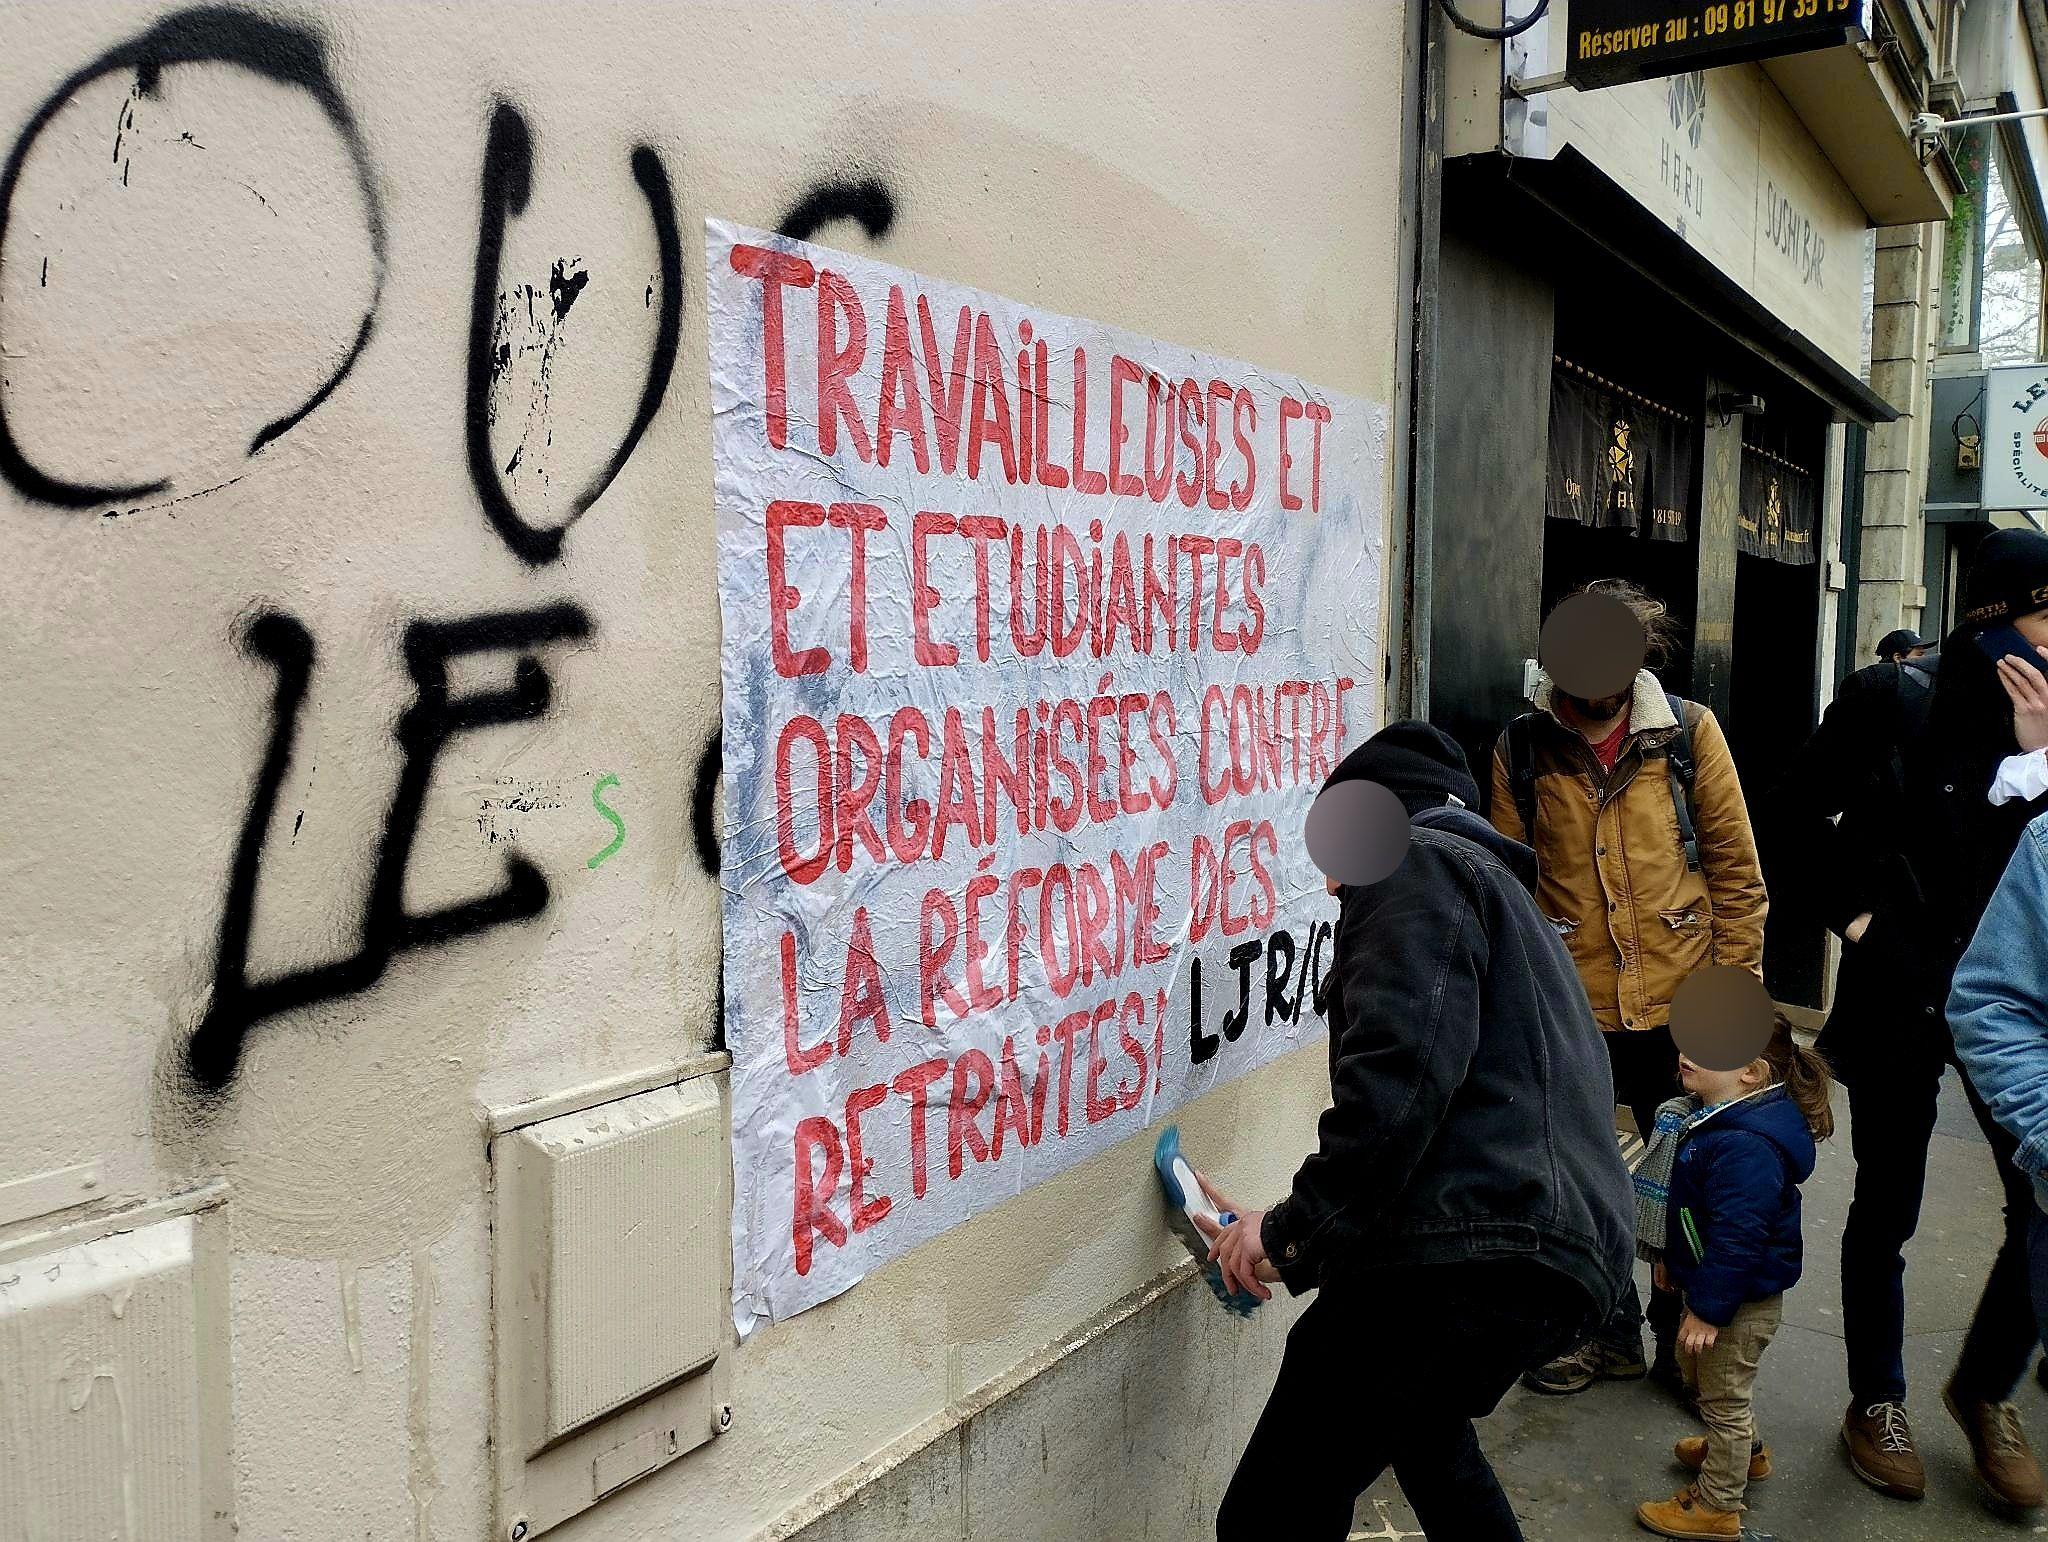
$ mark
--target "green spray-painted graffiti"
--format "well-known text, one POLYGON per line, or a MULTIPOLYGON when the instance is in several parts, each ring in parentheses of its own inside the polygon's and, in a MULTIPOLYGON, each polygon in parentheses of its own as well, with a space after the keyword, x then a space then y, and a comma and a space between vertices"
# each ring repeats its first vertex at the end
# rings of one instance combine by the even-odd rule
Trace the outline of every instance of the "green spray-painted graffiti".
POLYGON ((615 788, 620 784, 616 774, 606 774, 597 781, 592 790, 593 807, 614 826, 615 834, 609 844, 587 860, 587 867, 594 870, 621 849, 626 839, 626 825, 620 815, 603 801, 603 794, 608 787, 615 788))

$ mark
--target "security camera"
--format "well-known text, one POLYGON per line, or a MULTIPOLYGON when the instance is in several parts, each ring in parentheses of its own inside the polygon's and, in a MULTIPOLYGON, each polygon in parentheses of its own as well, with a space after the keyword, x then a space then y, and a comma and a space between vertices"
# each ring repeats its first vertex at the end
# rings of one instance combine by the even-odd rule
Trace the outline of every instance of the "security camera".
POLYGON ((1932 112, 1923 112, 1914 115, 1910 122, 1909 129, 1910 138, 1916 145, 1930 146, 1938 142, 1947 125, 1947 120, 1932 112))

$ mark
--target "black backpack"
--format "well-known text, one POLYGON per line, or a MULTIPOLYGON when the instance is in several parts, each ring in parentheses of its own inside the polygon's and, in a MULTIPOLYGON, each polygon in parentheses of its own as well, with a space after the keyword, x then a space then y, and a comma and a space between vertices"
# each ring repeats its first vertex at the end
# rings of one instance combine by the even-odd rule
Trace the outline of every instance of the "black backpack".
MULTIPOLYGON (((1676 695, 1666 692, 1665 699, 1678 725, 1678 735, 1664 747, 1674 810, 1689 872, 1697 872, 1701 866, 1694 817, 1694 788, 1695 772, 1690 729, 1684 714, 1685 703, 1676 695)), ((1527 836, 1533 847, 1536 827, 1536 774, 1532 733, 1538 713, 1530 712, 1514 718, 1507 727, 1507 744, 1511 790, 1527 836)))

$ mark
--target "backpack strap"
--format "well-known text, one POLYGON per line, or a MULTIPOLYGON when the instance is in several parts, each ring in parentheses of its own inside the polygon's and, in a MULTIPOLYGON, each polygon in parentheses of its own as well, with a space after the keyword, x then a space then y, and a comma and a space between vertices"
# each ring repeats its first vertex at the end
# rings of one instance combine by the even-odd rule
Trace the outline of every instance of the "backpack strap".
POLYGON ((1535 713, 1525 713, 1510 720, 1506 732, 1509 776, 1512 795, 1523 825, 1525 841, 1534 846, 1536 834, 1536 776, 1533 740, 1535 713))
POLYGON ((1665 746, 1674 810, 1689 872, 1697 872, 1700 867, 1700 853, 1694 818, 1694 786, 1695 772, 1690 727, 1685 715, 1685 702, 1674 694, 1666 693, 1666 700, 1678 725, 1677 736, 1665 746))
POLYGON ((1895 714, 1890 737, 1888 765, 1894 794, 1903 795, 1907 785, 1907 752, 1922 741, 1930 719, 1936 683, 1935 672, 1924 667, 1924 660, 1899 663, 1895 681, 1894 702, 1895 714))
POLYGON ((1924 729, 1930 716, 1935 684, 1935 675, 1914 661, 1899 665, 1898 689, 1902 739, 1913 739, 1924 729))

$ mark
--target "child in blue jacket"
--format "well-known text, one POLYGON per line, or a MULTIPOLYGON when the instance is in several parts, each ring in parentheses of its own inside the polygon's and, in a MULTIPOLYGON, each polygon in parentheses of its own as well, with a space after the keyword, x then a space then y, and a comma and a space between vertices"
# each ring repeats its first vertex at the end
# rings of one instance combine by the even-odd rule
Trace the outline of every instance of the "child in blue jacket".
POLYGON ((1673 1456, 1698 1477, 1672 1499, 1639 1505, 1637 1521, 1653 1532, 1674 1538, 1739 1537, 1747 1483, 1770 1475, 1770 1454, 1755 1433, 1753 1397, 1760 1359, 1781 1321, 1783 1294, 1800 1278, 1802 1257, 1800 1185, 1815 1169, 1816 1141, 1833 1134, 1829 1075, 1820 1057, 1797 1043, 1782 1015, 1762 1056, 1736 1071, 1711 1071, 1681 1055, 1680 1078, 1687 1095, 1661 1105, 1648 1152, 1638 1173, 1639 1234, 1660 1282, 1681 1292, 1685 1307, 1678 1334, 1679 1361, 1709 1434, 1678 1441, 1673 1456))

